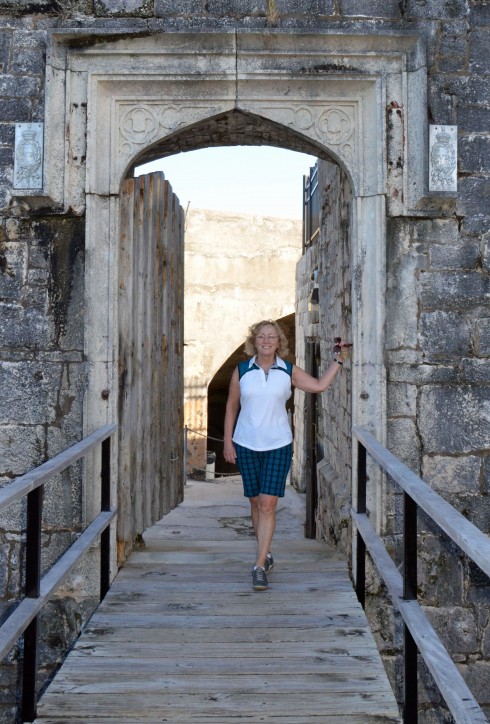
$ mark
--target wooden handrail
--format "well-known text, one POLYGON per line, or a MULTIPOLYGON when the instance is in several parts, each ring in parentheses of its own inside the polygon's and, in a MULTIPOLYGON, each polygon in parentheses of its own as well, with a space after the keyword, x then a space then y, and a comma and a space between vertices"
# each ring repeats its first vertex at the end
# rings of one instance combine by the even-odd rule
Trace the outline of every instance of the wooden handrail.
POLYGON ((42 465, 20 477, 0 491, 0 511, 27 495, 26 573, 25 596, 0 627, 0 660, 4 659, 20 636, 24 635, 24 654, 22 662, 22 694, 21 719, 24 723, 35 719, 37 703, 38 631, 38 615, 81 558, 100 536, 100 599, 104 597, 110 582, 110 524, 118 510, 110 507, 111 459, 111 437, 118 428, 117 424, 107 424, 42 465), (41 572, 42 496, 44 483, 85 456, 98 445, 102 445, 101 468, 101 511, 70 547, 41 579, 41 572))
POLYGON ((52 597, 56 590, 64 581, 81 557, 85 554, 116 515, 117 511, 114 507, 111 511, 100 513, 94 520, 50 570, 41 580, 40 594, 37 598, 25 597, 0 627, 0 660, 3 660, 30 623, 52 597))
POLYGON ((405 660, 404 723, 417 724, 417 651, 422 655, 439 689, 457 724, 482 724, 488 721, 446 649, 416 599, 416 568, 417 546, 416 513, 418 505, 485 573, 490 574, 490 538, 471 523, 382 445, 365 429, 357 427, 352 430, 359 443, 358 483, 358 510, 352 510, 352 518, 356 528, 356 590, 360 601, 364 606, 365 592, 365 554, 367 550, 405 624, 404 650, 405 660), (384 543, 371 524, 364 504, 366 493, 366 452, 370 455, 404 491, 404 530, 405 536, 404 547, 404 571, 402 576, 387 551, 384 543))
POLYGON ((361 427, 355 427, 353 433, 366 449, 370 455, 417 504, 490 578, 490 537, 484 533, 460 513, 382 445, 377 440, 371 433, 361 427))
POLYGON ((82 440, 61 453, 20 477, 0 490, 0 511, 6 508, 16 501, 41 485, 57 473, 61 472, 92 450, 113 434, 117 428, 117 424, 107 424, 82 440))

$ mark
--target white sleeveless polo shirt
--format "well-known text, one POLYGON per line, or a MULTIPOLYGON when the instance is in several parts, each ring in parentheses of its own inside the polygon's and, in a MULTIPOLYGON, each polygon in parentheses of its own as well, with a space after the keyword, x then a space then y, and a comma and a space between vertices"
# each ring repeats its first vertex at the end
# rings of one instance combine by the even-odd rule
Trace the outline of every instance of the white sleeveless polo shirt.
POLYGON ((247 362, 242 363, 240 382, 240 410, 233 438, 234 442, 251 450, 262 451, 280 448, 292 442, 292 434, 285 405, 291 394, 291 365, 278 357, 266 376, 264 370, 257 365, 255 356, 247 362))

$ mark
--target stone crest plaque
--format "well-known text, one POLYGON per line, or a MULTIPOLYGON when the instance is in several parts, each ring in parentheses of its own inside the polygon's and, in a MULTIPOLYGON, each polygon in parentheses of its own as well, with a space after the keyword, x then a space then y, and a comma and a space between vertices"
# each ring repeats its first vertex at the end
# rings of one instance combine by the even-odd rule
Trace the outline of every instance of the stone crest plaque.
POLYGON ((17 123, 15 127, 14 184, 14 189, 42 189, 43 185, 43 123, 17 123))
POLYGON ((457 126, 440 125, 431 125, 429 128, 429 191, 457 192, 457 126))

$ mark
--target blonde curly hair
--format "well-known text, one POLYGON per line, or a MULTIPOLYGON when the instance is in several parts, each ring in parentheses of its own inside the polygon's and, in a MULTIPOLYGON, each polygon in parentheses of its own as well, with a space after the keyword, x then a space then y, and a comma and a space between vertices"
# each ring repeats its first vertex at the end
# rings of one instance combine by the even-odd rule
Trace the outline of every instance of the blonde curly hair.
POLYGON ((274 320, 263 320, 254 324, 249 327, 249 333, 244 344, 244 350, 247 355, 252 356, 256 354, 255 339, 261 329, 265 326, 273 326, 279 338, 279 345, 277 351, 277 355, 280 357, 285 357, 288 353, 288 341, 284 332, 278 323, 274 320))

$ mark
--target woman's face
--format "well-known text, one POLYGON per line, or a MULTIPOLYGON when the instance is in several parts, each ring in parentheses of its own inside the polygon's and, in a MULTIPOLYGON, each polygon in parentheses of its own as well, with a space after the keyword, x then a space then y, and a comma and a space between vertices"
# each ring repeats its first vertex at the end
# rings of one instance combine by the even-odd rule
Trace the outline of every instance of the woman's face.
POLYGON ((273 325, 267 324, 259 328, 255 337, 255 346, 258 354, 268 355, 273 354, 276 352, 279 346, 279 338, 275 328, 273 325))

